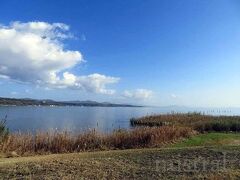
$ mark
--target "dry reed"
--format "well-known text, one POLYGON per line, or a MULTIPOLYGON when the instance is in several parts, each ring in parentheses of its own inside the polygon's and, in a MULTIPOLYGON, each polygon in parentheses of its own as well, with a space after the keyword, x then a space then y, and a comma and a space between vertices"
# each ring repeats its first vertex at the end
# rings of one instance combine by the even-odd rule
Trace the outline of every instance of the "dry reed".
POLYGON ((156 126, 173 125, 188 127, 191 127, 196 130, 201 132, 208 131, 216 131, 220 132, 222 131, 227 132, 231 131, 238 132, 240 131, 240 116, 218 116, 206 115, 198 113, 173 113, 171 114, 155 115, 147 116, 139 118, 132 118, 130 121, 132 126, 147 126, 152 127, 156 126))
POLYGON ((152 147, 158 147, 164 144, 169 143, 182 138, 187 138, 195 133, 191 128, 186 127, 166 126, 156 127, 151 128, 147 127, 141 128, 135 128, 131 130, 117 130, 111 133, 106 134, 98 132, 94 130, 79 134, 75 135, 71 133, 67 132, 36 132, 35 134, 31 133, 18 133, 10 134, 4 141, 0 142, 0 152, 15 152, 19 155, 32 155, 37 154, 60 153, 78 152, 85 151, 105 150, 116 149, 127 149, 131 148, 152 147))

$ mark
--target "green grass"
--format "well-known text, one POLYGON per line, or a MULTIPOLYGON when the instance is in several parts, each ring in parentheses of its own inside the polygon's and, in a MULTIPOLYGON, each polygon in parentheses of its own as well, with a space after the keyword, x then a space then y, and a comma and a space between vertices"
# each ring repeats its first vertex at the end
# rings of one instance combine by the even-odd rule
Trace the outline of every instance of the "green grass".
POLYGON ((170 146, 172 147, 183 147, 202 146, 209 146, 228 145, 240 145, 240 134, 236 133, 205 133, 207 134, 202 134, 195 136, 191 137, 173 145, 170 146))

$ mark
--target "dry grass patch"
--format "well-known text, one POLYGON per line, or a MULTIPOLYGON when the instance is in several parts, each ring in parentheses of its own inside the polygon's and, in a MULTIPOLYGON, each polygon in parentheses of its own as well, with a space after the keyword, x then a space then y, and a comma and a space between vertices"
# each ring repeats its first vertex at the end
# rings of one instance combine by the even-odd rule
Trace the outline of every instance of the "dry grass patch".
POLYGON ((0 159, 0 177, 4 179, 86 179, 220 179, 240 179, 240 151, 239 147, 218 148, 213 147, 211 148, 196 148, 174 149, 151 149, 147 148, 143 149, 122 150, 98 152, 64 154, 41 156, 25 157, 6 159, 0 159), (224 167, 222 163, 223 156, 226 152, 226 166, 224 167), (197 160, 197 169, 194 170, 194 161, 197 160), (221 163, 219 167, 214 163, 219 161, 221 163), (166 163, 161 163, 156 165, 157 161, 166 163), (202 165, 205 164, 206 168, 202 165))

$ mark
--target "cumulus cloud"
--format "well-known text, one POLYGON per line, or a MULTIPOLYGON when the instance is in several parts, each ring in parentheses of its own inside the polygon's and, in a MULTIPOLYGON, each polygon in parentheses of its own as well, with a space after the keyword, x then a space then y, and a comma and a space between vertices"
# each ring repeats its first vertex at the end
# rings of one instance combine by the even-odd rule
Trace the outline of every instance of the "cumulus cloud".
MULTIPOLYGON (((68 72, 64 72, 63 74, 63 78, 61 79, 54 80, 53 84, 59 88, 64 88, 68 87, 74 89, 78 89, 85 90, 85 91, 98 93, 105 94, 114 94, 115 92, 115 90, 110 89, 106 89, 106 84, 117 83, 119 80, 119 78, 111 77, 95 73, 96 74, 93 74, 85 76, 75 76, 75 75, 68 72)), ((52 78, 55 79, 55 77, 52 78)))
POLYGON ((83 61, 82 54, 78 51, 70 50, 66 50, 64 46, 64 39, 71 38, 74 36, 69 32, 69 26, 65 24, 61 23, 33 22, 22 23, 20 22, 14 22, 7 26, 0 25, 0 78, 9 79, 21 82, 32 83, 41 86, 55 88, 69 88, 89 91, 91 92, 107 94, 113 94, 115 90, 107 89, 106 85, 119 82, 119 78, 111 77, 99 74, 93 74, 85 76, 77 76, 69 72, 72 68, 83 61))
POLYGON ((154 93, 150 90, 144 89, 137 89, 133 91, 124 91, 123 96, 129 98, 140 99, 144 100, 145 99, 151 98, 153 94, 154 93))

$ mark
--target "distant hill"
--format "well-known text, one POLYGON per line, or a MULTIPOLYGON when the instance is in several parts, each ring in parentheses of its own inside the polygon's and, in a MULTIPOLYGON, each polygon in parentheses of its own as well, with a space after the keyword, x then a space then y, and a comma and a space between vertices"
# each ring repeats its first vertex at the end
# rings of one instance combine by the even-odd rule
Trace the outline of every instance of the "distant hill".
POLYGON ((141 107, 141 106, 125 104, 117 104, 105 102, 101 103, 101 102, 92 101, 86 100, 88 101, 56 101, 48 99, 42 99, 42 100, 26 98, 19 99, 13 98, 8 98, 0 97, 0 105, 5 105, 25 106, 29 105, 36 106, 89 106, 108 107, 141 107))

